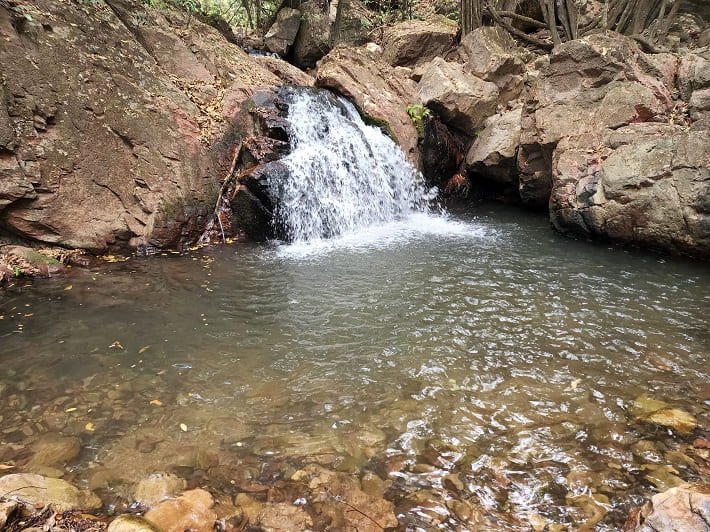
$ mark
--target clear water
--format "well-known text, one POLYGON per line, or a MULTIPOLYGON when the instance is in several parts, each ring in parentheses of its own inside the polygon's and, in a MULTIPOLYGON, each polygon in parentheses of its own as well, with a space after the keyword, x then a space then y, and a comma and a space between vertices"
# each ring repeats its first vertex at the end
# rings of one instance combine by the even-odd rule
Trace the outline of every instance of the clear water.
POLYGON ((390 482, 383 496, 394 502, 401 529, 526 530, 541 519, 578 528, 617 529, 631 507, 674 482, 708 477, 708 463, 692 445, 695 438, 708 437, 710 410, 710 268, 706 265, 558 238, 542 216, 485 205, 449 218, 421 215, 335 240, 287 245, 244 245, 201 249, 185 255, 135 259, 0 293, 0 463, 16 465, 14 471, 29 470, 33 443, 41 432, 80 436, 81 454, 56 468, 66 479, 85 485, 103 471, 111 488, 100 492, 108 506, 130 501, 131 486, 152 471, 172 471, 215 492, 235 493, 234 478, 287 487, 293 471, 312 462, 359 477, 369 471, 390 482), (634 419, 630 404, 643 392, 695 415, 700 427, 686 437, 634 419), (451 510, 453 501, 465 501, 480 513, 477 525, 451 510), (445 480, 452 473, 461 483, 445 480))
POLYGON ((270 183, 274 196, 279 198, 275 213, 278 223, 283 226, 290 241, 304 241, 347 234, 362 228, 394 221, 415 212, 425 212, 436 192, 427 190, 419 173, 406 159, 399 147, 377 127, 366 125, 353 105, 343 98, 337 98, 328 91, 294 90, 289 107, 288 116, 294 150, 282 161, 291 169, 286 177, 270 183))

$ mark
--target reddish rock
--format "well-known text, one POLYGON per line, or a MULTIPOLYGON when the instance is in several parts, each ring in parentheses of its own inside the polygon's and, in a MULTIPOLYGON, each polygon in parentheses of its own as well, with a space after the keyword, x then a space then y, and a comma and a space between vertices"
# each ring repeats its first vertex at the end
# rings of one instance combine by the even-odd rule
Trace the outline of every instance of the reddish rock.
POLYGON ((332 90, 349 98, 367 119, 383 126, 399 145, 405 153, 410 162, 417 163, 419 158, 417 149, 418 133, 407 112, 407 107, 418 100, 413 82, 406 77, 397 75, 392 66, 376 59, 364 48, 339 47, 331 52, 319 62, 316 74, 316 86, 332 90))

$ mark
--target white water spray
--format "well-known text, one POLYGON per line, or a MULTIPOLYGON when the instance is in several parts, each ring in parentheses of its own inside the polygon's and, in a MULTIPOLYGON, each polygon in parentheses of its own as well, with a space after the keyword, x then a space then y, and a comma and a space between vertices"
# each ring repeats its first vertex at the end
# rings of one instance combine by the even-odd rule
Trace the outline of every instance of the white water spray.
POLYGON ((406 159, 399 147, 376 127, 366 125, 352 104, 342 98, 337 99, 328 93, 305 90, 294 93, 289 109, 288 119, 291 125, 293 149, 290 155, 283 160, 290 170, 288 179, 270 182, 273 194, 279 198, 275 214, 275 222, 283 227, 289 240, 299 242, 349 234, 373 226, 399 220, 414 213, 426 212, 437 191, 425 188, 421 175, 406 159))

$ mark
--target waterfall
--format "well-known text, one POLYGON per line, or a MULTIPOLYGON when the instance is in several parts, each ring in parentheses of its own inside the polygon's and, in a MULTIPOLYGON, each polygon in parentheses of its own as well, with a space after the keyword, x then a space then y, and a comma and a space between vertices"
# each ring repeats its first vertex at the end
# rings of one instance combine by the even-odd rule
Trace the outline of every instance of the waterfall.
POLYGON ((289 106, 288 119, 291 130, 292 151, 283 161, 289 170, 286 177, 269 181, 269 188, 277 200, 273 222, 281 226, 290 241, 304 241, 347 234, 371 226, 400 219, 414 213, 427 211, 436 191, 427 189, 419 173, 406 159, 399 147, 377 127, 366 125, 353 105, 343 98, 337 98, 325 91, 299 90, 294 92, 289 106))

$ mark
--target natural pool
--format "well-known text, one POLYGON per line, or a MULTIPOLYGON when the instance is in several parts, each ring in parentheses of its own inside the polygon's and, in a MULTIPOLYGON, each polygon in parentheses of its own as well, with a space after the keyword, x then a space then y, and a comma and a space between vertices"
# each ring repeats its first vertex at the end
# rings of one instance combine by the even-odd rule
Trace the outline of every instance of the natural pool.
POLYGON ((352 476, 373 500, 392 500, 400 529, 525 530, 550 524, 617 530, 631 508, 647 497, 682 480, 709 478, 708 450, 692 446, 710 430, 710 270, 709 265, 565 239, 551 232, 543 216, 484 205, 446 219, 424 216, 326 243, 293 246, 243 245, 203 248, 186 254, 133 259, 0 293, 0 462, 17 470, 59 476, 97 491, 108 509, 124 510, 136 482, 157 471, 171 472, 224 498, 243 492, 273 500, 299 504, 314 516, 315 527, 327 523, 296 473, 311 463, 352 476), (698 426, 686 435, 640 419, 633 400, 644 394, 694 415, 698 426), (48 433, 80 437, 80 448, 58 463, 35 458, 48 433))

